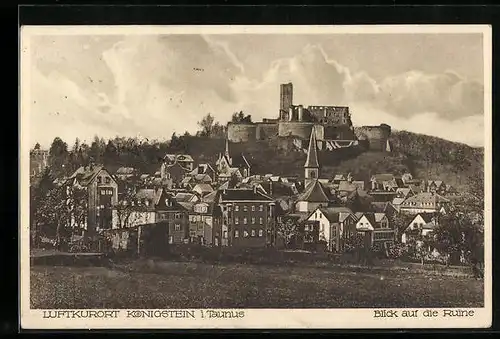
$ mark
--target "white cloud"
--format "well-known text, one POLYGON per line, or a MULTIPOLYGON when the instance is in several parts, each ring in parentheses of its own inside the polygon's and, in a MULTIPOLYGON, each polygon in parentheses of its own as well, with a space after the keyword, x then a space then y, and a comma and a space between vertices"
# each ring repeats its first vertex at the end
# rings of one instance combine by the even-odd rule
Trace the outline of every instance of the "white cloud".
POLYGON ((354 123, 358 125, 388 123, 395 129, 402 129, 481 146, 483 138, 483 90, 481 85, 463 78, 452 72, 433 74, 413 71, 389 77, 377 82, 364 72, 354 73, 325 54, 320 46, 305 46, 301 53, 291 58, 278 59, 256 79, 246 75, 244 63, 235 56, 228 43, 224 43, 211 36, 129 36, 117 41, 85 39, 85 48, 79 47, 78 53, 60 43, 39 45, 34 54, 38 62, 33 64, 32 95, 37 103, 32 105, 31 133, 37 141, 45 144, 58 135, 70 143, 76 137, 85 138, 97 134, 107 137, 118 135, 143 135, 149 138, 169 138, 172 133, 194 132, 201 117, 210 112, 221 122, 227 121, 233 112, 243 110, 256 120, 277 116, 279 105, 279 83, 290 82, 294 83, 294 103, 308 105, 351 105, 354 123), (39 128, 49 121, 51 128, 39 128))

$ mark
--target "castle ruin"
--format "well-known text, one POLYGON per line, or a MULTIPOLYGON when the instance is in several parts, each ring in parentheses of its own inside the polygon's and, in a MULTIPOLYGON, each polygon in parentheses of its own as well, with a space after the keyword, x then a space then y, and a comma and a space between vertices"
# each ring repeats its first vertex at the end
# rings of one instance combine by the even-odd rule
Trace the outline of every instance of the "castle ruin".
POLYGON ((326 149, 330 150, 355 146, 361 143, 367 144, 368 149, 376 151, 388 151, 388 141, 391 131, 390 126, 383 124, 379 126, 364 126, 355 130, 352 123, 349 107, 341 106, 306 106, 293 104, 293 83, 280 84, 280 106, 278 118, 270 119, 264 118, 261 122, 249 123, 228 123, 228 139, 232 142, 244 142, 252 140, 264 140, 276 137, 291 137, 298 146, 307 141, 313 129, 315 133, 319 149, 326 149))

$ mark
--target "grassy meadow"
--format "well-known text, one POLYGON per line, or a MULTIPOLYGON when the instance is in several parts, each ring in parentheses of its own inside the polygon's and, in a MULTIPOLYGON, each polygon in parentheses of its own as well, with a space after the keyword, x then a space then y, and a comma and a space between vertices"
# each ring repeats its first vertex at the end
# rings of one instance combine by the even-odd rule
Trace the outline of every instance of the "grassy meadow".
POLYGON ((396 270, 375 270, 366 268, 274 266, 233 264, 221 264, 215 265, 203 263, 142 260, 124 264, 119 264, 109 267, 32 266, 30 276, 32 308, 244 308, 329 308, 418 307, 483 307, 483 282, 466 276, 396 270))

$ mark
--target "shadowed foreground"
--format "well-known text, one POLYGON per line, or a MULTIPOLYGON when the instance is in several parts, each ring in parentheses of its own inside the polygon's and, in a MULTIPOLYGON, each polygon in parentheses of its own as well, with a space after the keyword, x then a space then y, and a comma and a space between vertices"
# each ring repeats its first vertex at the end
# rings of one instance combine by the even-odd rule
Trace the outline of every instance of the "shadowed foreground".
POLYGON ((227 308, 327 308, 386 307, 483 307, 483 282, 466 277, 396 271, 343 268, 280 267, 237 265, 215 265, 191 263, 149 261, 117 266, 113 268, 93 267, 35 266, 31 268, 31 308, 227 308))

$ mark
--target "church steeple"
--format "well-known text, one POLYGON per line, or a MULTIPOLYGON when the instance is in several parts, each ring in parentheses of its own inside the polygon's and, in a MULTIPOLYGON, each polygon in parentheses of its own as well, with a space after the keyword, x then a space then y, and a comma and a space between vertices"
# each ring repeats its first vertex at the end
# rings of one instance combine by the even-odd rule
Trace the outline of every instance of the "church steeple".
POLYGON ((319 175, 319 164, 317 154, 317 147, 314 127, 312 130, 308 147, 307 157, 306 161, 304 165, 305 175, 305 185, 306 187, 313 181, 318 179, 319 175))
POLYGON ((229 159, 229 144, 228 137, 226 137, 225 142, 225 151, 224 155, 229 159))

